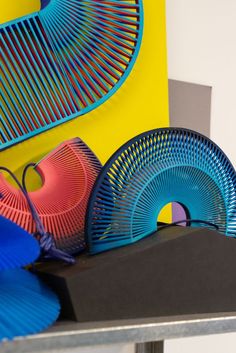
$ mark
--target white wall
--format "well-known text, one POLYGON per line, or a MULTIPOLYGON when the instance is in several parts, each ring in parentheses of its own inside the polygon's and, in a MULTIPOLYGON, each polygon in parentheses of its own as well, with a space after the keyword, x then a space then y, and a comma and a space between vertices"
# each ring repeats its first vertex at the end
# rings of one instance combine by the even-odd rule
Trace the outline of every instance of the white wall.
MULTIPOLYGON (((212 86, 211 138, 225 151, 236 167, 236 0, 166 0, 167 14, 167 33, 169 78, 184 81, 197 83, 212 86)), ((236 334, 213 337, 195 338, 184 340, 167 341, 165 353, 193 353, 197 352, 217 353, 234 353, 236 350, 236 334)))
POLYGON ((169 68, 169 78, 208 85, 213 87, 212 94, 212 111, 211 138, 222 147, 236 167, 236 0, 166 0, 167 10, 167 36, 169 68))
POLYGON ((235 336, 231 334, 222 334, 224 335, 203 336, 194 338, 190 338, 174 340, 167 341, 165 344, 165 353, 235 353, 236 349, 236 343, 235 336))

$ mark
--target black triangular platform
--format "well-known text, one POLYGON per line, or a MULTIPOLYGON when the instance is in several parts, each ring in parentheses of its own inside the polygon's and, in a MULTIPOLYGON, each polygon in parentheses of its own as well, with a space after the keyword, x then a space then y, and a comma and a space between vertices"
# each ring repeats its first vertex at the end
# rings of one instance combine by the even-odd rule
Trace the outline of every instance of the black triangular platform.
POLYGON ((79 257, 77 265, 71 267, 57 264, 45 264, 40 266, 39 273, 58 293, 62 302, 62 313, 63 317, 81 322, 114 320, 166 316, 184 315, 202 313, 236 312, 236 239, 223 236, 216 232, 201 228, 191 228, 173 227, 161 231, 133 245, 92 257, 85 255, 79 257))

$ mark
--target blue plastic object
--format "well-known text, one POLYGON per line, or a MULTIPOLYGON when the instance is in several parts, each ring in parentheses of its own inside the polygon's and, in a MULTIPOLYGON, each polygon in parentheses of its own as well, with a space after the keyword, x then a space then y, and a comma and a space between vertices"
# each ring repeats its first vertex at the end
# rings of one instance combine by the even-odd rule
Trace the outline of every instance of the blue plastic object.
MULTIPOLYGON (((236 173, 229 160, 219 147, 210 140, 196 132, 179 128, 163 128, 144 133, 131 140, 121 147, 109 160, 104 167, 94 186, 88 206, 86 230, 87 243, 92 254, 97 253, 135 242, 151 234, 157 230, 157 222, 158 216, 163 207, 171 202, 177 202, 183 205, 192 219, 210 222, 218 226, 220 232, 230 236, 236 236, 236 173)), ((192 223, 191 226, 199 226, 199 223, 192 223)))
POLYGON ((0 216, 0 271, 20 267, 25 266, 35 261, 39 257, 40 253, 40 248, 38 243, 31 235, 14 223, 4 217, 0 216))
POLYGON ((3 84, 1 93, 0 122, 0 150, 38 134, 46 130, 92 110, 99 106, 118 90, 129 74, 136 60, 141 44, 143 28, 143 13, 142 0, 114 0, 110 1, 78 0, 41 0, 41 7, 40 11, 0 26, 2 71, 1 76, 3 84))
POLYGON ((45 329, 54 322, 58 318, 60 310, 60 305, 55 294, 34 275, 24 270, 18 269, 11 270, 0 272, 0 340, 7 339, 11 339, 18 336, 23 336, 40 332, 45 329))

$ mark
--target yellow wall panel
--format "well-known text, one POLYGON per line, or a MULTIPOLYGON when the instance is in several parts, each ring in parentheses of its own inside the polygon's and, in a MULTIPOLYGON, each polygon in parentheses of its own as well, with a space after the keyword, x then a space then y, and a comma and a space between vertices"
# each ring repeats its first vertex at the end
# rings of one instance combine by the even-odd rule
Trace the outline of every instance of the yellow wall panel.
POLYGON ((19 17, 25 16, 31 13, 38 11, 40 8, 40 0, 0 0, 0 24, 13 20, 19 17))
MULTIPOLYGON (((100 159, 103 164, 119 146, 136 135, 147 130, 162 126, 168 126, 169 122, 168 117, 167 59, 166 52, 165 0, 143 0, 144 6, 144 31, 141 49, 134 67, 130 75, 122 86, 108 101, 92 112, 57 127, 1 152, 0 163, 19 173, 23 165, 31 161, 37 161, 45 154, 64 140, 77 136, 83 139, 92 149, 100 159)), ((37 1, 21 0, 1 1, 0 6, 1 22, 18 17, 29 12, 38 10, 39 5, 37 1)))

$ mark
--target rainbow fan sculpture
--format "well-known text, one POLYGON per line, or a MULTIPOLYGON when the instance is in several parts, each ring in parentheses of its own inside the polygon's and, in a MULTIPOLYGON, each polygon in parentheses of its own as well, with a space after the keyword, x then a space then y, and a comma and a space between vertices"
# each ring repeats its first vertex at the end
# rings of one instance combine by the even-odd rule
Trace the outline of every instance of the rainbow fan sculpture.
POLYGON ((38 12, 4 24, 0 26, 1 36, 1 62, 2 66, 1 77, 2 83, 0 115, 1 119, 0 128, 0 150, 80 115, 84 114, 100 105, 105 101, 118 89, 128 76, 136 60, 141 43, 143 27, 143 17, 142 0, 131 0, 127 1, 115 0, 110 1, 84 0, 41 0, 42 9, 38 12))
MULTIPOLYGON (((92 152, 79 138, 75 138, 60 145, 36 165, 35 168, 42 178, 43 184, 39 190, 33 192, 29 192, 29 196, 34 205, 46 231, 53 235, 58 248, 71 254, 75 254, 84 249, 84 231, 85 215, 89 196, 94 183, 101 168, 101 164, 92 152)), ((37 230, 28 204, 23 193, 10 184, 8 182, 0 172, 0 214, 10 219, 32 234, 37 230)))
MULTIPOLYGON (((177 202, 184 206, 192 220, 201 220, 203 225, 205 221, 218 226, 220 232, 230 236, 236 236, 236 173, 229 160, 219 147, 207 138, 195 132, 179 128, 166 128, 150 131, 142 134, 129 141, 116 152, 105 165, 95 184, 88 206, 86 232, 87 240, 91 253, 97 253, 135 242, 151 234, 157 230, 157 222, 158 216, 163 207, 171 202, 177 202)), ((193 222, 191 226, 199 226, 199 224, 193 222)))

